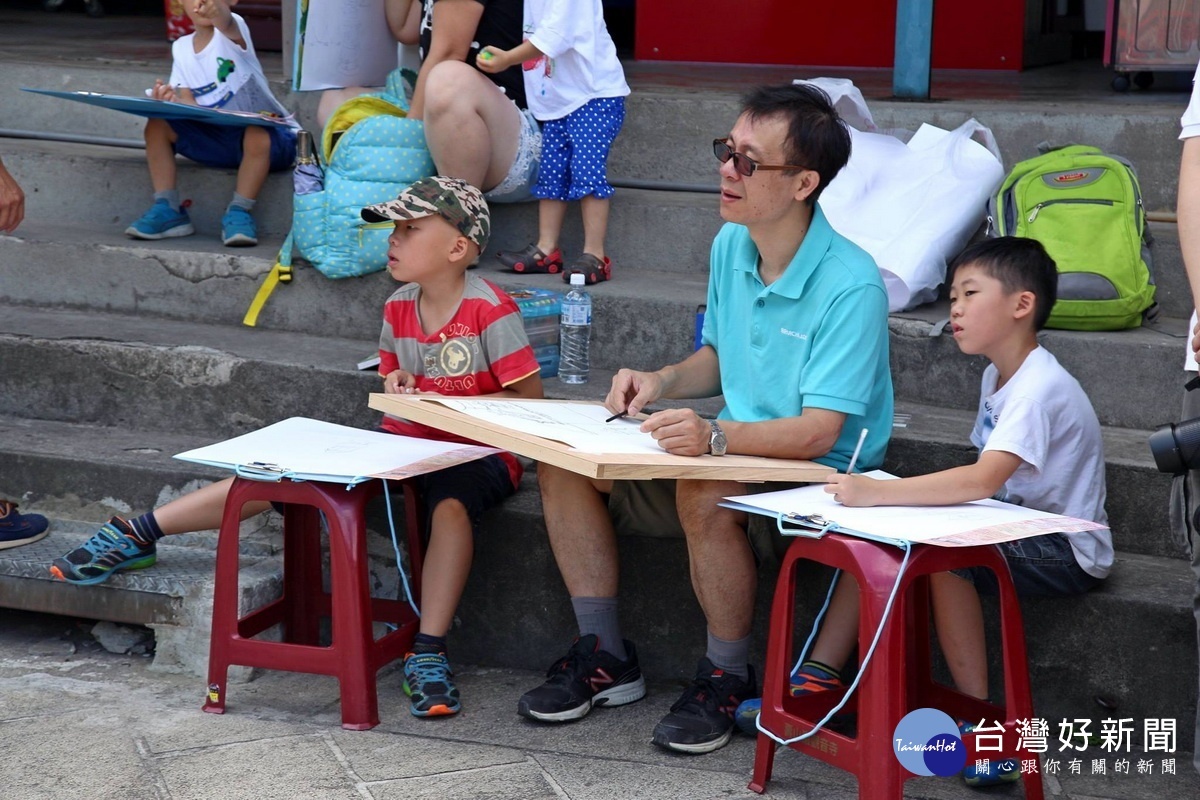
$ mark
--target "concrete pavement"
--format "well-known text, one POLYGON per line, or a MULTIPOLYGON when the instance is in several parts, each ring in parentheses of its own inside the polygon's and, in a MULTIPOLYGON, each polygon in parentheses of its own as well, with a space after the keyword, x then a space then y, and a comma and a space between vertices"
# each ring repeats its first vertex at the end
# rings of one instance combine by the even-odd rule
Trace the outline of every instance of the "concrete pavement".
MULTIPOLYGON (((341 730, 336 682, 325 677, 266 671, 249 683, 231 685, 225 716, 200 712, 204 687, 197 678, 151 671, 148 657, 108 654, 90 637, 90 621, 5 610, 0 623, 0 797, 69 799, 304 798, 583 800, 754 798, 747 788, 755 744, 740 735, 728 747, 704 757, 673 756, 649 745, 649 731, 681 690, 678 684, 652 683, 646 700, 618 709, 599 709, 579 723, 556 726, 535 725, 515 715, 516 697, 541 679, 538 673, 517 670, 459 667, 464 712, 455 718, 421 721, 410 716, 396 667, 384 669, 379 682, 381 725, 367 732, 341 730)), ((1081 755, 1081 775, 1046 776, 1046 797, 1067 800, 1153 800, 1200 797, 1200 780, 1190 766, 1190 754, 1174 753, 1176 775, 1161 775, 1162 753, 1151 754, 1154 774, 1138 774, 1136 764, 1147 754, 1122 754, 1134 764, 1131 774, 1114 774, 1116 757, 1093 747, 1081 755), (1104 757, 1106 775, 1091 775, 1092 761, 1104 757)), ((767 796, 779 800, 852 800, 858 795, 853 778, 803 755, 781 752, 767 796)), ((977 792, 952 779, 921 778, 908 782, 906 797, 936 800, 1024 796, 1018 785, 977 792)))

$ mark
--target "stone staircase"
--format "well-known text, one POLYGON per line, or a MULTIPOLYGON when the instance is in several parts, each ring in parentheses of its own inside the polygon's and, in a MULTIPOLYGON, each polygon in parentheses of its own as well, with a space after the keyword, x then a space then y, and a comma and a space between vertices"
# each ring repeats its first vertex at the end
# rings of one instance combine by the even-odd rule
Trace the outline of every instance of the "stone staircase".
MULTIPOLYGON (((50 581, 44 565, 88 536, 111 513, 139 513, 225 473, 174 460, 172 454, 296 415, 367 427, 377 419, 365 403, 379 379, 354 367, 376 347, 380 306, 394 286, 386 273, 334 282, 306 268, 272 297, 255 330, 239 323, 290 224, 289 176, 272 175, 256 213, 264 241, 256 249, 232 250, 219 246, 216 222, 232 188, 233 173, 180 165, 180 187, 193 206, 199 236, 160 243, 132 242, 121 231, 146 204, 149 188, 141 150, 116 145, 3 138, 0 155, 27 191, 27 220, 15 236, 0 239, 0 493, 53 518, 53 534, 35 546, 0 551, 0 605, 153 625, 157 634, 156 665, 201 673, 206 656, 214 533, 171 537, 156 569, 120 575, 97 587, 75 587, 50 581)), ((1173 224, 1153 224, 1162 321, 1157 328, 1111 333, 1046 332, 1043 341, 1088 390, 1105 430, 1110 514, 1118 553, 1114 575, 1101 590, 1079 599, 1028 602, 1026 620, 1036 705, 1045 718, 1112 717, 1094 698, 1117 704, 1121 717, 1176 717, 1181 748, 1188 749, 1196 696, 1196 660, 1189 565, 1167 536, 1168 478, 1155 470, 1144 440, 1154 426, 1177 418, 1188 296, 1173 224)), ((706 88, 644 76, 631 64, 630 114, 611 161, 614 178, 676 187, 622 189, 613 205, 610 240, 617 279, 594 288, 593 382, 571 392, 551 379, 550 395, 599 398, 617 367, 654 368, 690 353, 696 308, 705 301, 708 244, 720 224, 713 195, 697 190, 717 182, 707 142, 732 126, 740 84, 698 71, 706 88)), ((456 659, 498 666, 542 669, 574 633, 569 605, 546 542, 536 482, 530 473, 520 494, 485 519, 474 570, 452 639, 456 659)), ((1028 100, 1008 92, 1008 99, 907 103, 871 100, 879 126, 914 128, 923 120, 951 128, 972 115, 994 129, 1008 164, 1030 155, 1041 140, 1089 142, 1130 157, 1138 165, 1150 210, 1173 209, 1178 155, 1173 143, 1184 98, 1172 94, 1028 100)), ((897 411, 912 416, 895 432, 886 467, 902 475, 943 468, 974 459, 968 439, 983 361, 961 356, 951 338, 927 335, 947 309, 936 303, 890 319, 897 411)), ((623 621, 651 675, 690 675, 703 640, 703 620, 688 583, 685 544, 676 538, 622 537, 623 621)), ((121 115, 21 93, 16 86, 135 92, 165 70, 167 51, 148 47, 146 60, 112 64, 30 60, 4 63, 0 127, 137 142, 141 123, 121 115)), ((242 592, 248 604, 279 589, 278 521, 246 522, 242 592)), ((495 208, 493 242, 479 270, 505 288, 563 285, 554 277, 502 273, 490 253, 525 243, 535 230, 536 207, 495 208)), ((378 594, 395 597, 398 582, 382 505, 372 517, 373 580, 378 594)), ((766 604, 775 576, 763 567, 756 644, 765 647, 766 604)), ((309 123, 316 98, 291 95, 280 80, 276 92, 309 123)), ((564 245, 571 253, 582 239, 572 213, 564 245)), ((734 76, 748 85, 767 74, 743 69, 734 76)), ((697 408, 715 414, 720 401, 706 401, 697 408)), ((813 596, 825 586, 814 570, 813 596)))

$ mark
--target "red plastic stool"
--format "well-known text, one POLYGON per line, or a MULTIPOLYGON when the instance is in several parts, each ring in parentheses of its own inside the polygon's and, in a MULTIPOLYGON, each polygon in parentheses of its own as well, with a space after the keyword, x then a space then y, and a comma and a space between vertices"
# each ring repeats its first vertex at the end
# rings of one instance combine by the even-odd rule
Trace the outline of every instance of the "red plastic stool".
MULTIPOLYGON (((381 667, 406 654, 418 629, 418 618, 407 602, 370 598, 365 521, 365 504, 380 491, 379 482, 372 480, 348 489, 345 485, 316 482, 265 482, 235 477, 227 499, 218 540, 207 699, 203 711, 224 714, 228 666, 232 664, 335 676, 339 680, 343 728, 366 730, 379 724, 375 675, 381 667), (238 618, 239 525, 241 508, 249 501, 284 502, 284 568, 282 597, 238 618), (322 513, 329 531, 331 593, 322 589, 320 529, 322 513), (321 617, 331 618, 332 643, 327 647, 317 645, 321 617), (282 643, 251 638, 282 622, 282 643), (375 641, 371 622, 390 622, 398 627, 375 641)), ((407 537, 413 597, 419 599, 423 551, 422 512, 416 490, 404 482, 407 537)))
MULTIPOLYGON (((999 732, 963 736, 969 765, 977 756, 976 735, 989 735, 989 750, 978 757, 1021 759, 1017 749, 1016 720, 1033 718, 1021 611, 1007 564, 996 546, 958 547, 914 545, 893 606, 868 667, 844 711, 857 711, 857 737, 851 737, 826 729, 789 747, 857 775, 860 800, 901 800, 904 781, 913 776, 896 759, 892 738, 896 726, 909 711, 927 706, 959 718, 1003 723, 1002 752, 990 750, 999 732), (994 570, 999 587, 1005 706, 982 701, 935 682, 932 677, 928 575, 975 565, 994 570)), ((874 636, 903 559, 903 551, 896 547, 850 536, 829 533, 820 538, 796 538, 783 560, 773 601, 767 659, 764 671, 761 725, 786 740, 810 731, 843 697, 846 690, 824 691, 796 698, 788 695, 789 677, 793 665, 794 609, 797 561, 810 560, 841 569, 856 579, 860 592, 859 650, 865 654, 874 636)), ((751 790, 763 793, 771 775, 777 744, 769 736, 759 733, 751 790)), ((1024 776, 1026 799, 1044 800, 1040 772, 1024 776)))

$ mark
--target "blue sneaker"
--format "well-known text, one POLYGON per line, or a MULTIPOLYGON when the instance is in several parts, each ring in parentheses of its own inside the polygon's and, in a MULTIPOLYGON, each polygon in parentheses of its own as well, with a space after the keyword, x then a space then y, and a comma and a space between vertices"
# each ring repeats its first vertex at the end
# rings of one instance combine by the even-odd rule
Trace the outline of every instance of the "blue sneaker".
POLYGON ((45 537, 48 533, 48 521, 46 517, 36 514, 22 514, 17 512, 17 504, 6 500, 0 500, 0 550, 14 547, 35 542, 45 537))
POLYGON ((144 215, 124 231, 126 235, 134 239, 154 240, 192 235, 196 232, 185 209, 181 207, 178 211, 172 209, 166 200, 158 199, 144 215))
POLYGON ((143 541, 129 523, 119 517, 112 517, 94 536, 78 548, 52 562, 50 572, 56 578, 73 584, 88 585, 101 583, 120 570, 139 569, 151 566, 156 562, 156 543, 143 541))
MULTIPOLYGON (((814 661, 807 661, 792 673, 789 680, 789 692, 791 696, 796 697, 844 687, 838 675, 814 661)), ((761 698, 753 698, 743 702, 737 707, 734 717, 735 723, 739 730, 754 737, 758 734, 757 719, 761 710, 761 698)))
POLYGON ((253 246, 258 244, 256 224, 250 213, 246 209, 236 206, 230 206, 222 219, 222 233, 223 243, 227 246, 253 246))
POLYGON ((453 681, 447 658, 444 653, 408 653, 404 665, 404 691, 411 699, 411 713, 418 717, 453 715, 461 710, 458 691, 453 681))
MULTIPOLYGON (((962 777, 965 784, 972 787, 983 787, 1016 782, 1021 778, 1020 763, 1015 759, 987 759, 987 766, 982 769, 970 762, 963 768, 962 777)), ((977 727, 973 724, 960 719, 958 725, 961 733, 966 734, 973 732, 977 727)))

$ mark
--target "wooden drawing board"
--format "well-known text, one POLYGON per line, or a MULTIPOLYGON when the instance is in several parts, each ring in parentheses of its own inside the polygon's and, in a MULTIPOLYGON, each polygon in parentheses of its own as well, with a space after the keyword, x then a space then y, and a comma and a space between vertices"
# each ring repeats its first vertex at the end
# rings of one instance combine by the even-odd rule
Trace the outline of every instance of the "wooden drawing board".
MULTIPOLYGON (((816 482, 824 480, 832 468, 810 461, 731 455, 716 457, 706 455, 695 457, 667 454, 618 453, 610 454, 582 452, 560 442, 509 429, 442 405, 436 396, 372 393, 369 400, 370 408, 455 434, 596 479, 646 480, 658 478, 726 480, 749 482, 777 481, 790 482, 816 482)), ((586 401, 539 401, 560 403, 586 401)))

